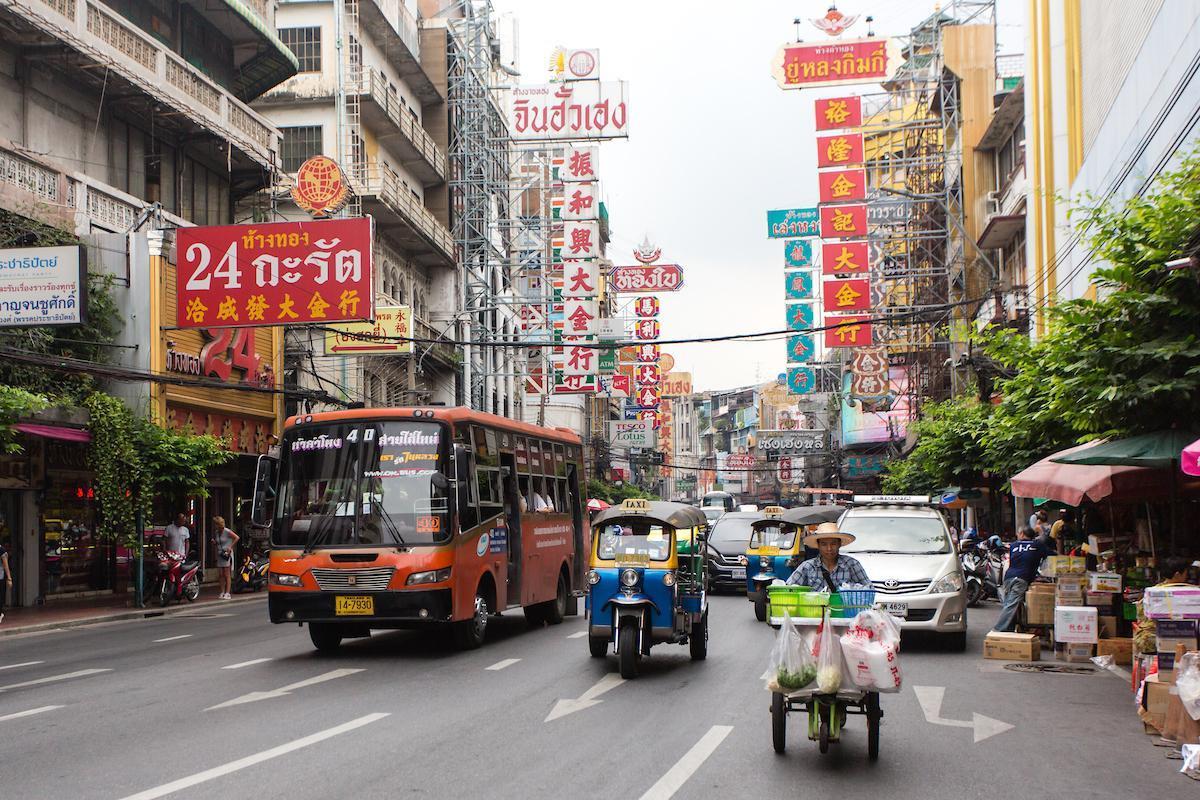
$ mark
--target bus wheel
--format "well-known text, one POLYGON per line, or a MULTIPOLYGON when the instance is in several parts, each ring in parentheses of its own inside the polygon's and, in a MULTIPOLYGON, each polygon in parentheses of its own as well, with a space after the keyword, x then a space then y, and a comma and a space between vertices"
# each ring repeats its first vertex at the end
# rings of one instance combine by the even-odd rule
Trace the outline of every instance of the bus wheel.
POLYGON ((566 575, 560 571, 558 579, 555 600, 546 604, 545 621, 552 625, 561 624, 566 616, 568 597, 569 592, 566 575))
POLYGON ((332 652, 337 650, 341 643, 343 636, 339 625, 330 623, 309 623, 308 627, 310 638, 315 648, 321 652, 332 652))
POLYGON ((485 636, 489 611, 486 600, 483 596, 477 593, 474 603, 474 614, 470 619, 454 623, 453 631, 456 645, 461 649, 476 649, 483 645, 485 636))

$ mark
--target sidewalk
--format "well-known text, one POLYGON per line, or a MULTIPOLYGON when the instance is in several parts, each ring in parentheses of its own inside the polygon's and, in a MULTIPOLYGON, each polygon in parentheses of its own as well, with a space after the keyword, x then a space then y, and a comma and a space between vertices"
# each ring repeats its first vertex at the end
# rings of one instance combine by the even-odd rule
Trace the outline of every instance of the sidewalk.
POLYGON ((215 610, 219 607, 266 599, 267 593, 265 589, 256 593, 235 594, 231 600, 217 599, 215 587, 204 586, 199 599, 192 603, 173 603, 164 609, 156 603, 147 603, 145 609, 133 607, 133 594, 121 594, 78 601, 53 602, 40 606, 5 609, 4 620, 0 625, 0 637, 47 630, 74 627, 102 622, 110 622, 164 616, 197 609, 215 610))

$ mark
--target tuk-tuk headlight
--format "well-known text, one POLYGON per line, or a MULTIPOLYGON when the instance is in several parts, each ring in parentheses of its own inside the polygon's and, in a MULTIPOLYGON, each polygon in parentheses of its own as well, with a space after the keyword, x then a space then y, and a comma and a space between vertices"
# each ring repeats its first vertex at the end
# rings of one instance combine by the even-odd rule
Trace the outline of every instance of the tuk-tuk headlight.
POLYGON ((676 582, 676 578, 675 573, 667 571, 663 576, 663 584, 668 587, 674 586, 676 582))
POLYGON ((762 557, 760 560, 760 568, 764 570, 770 570, 772 565, 770 559, 766 557, 762 557))
POLYGON ((587 581, 590 585, 594 585, 600 582, 600 577, 597 571, 593 570, 589 570, 586 576, 587 581))
POLYGON ((620 583, 626 587, 633 587, 638 583, 639 577, 636 570, 627 568, 622 571, 620 575, 620 583))

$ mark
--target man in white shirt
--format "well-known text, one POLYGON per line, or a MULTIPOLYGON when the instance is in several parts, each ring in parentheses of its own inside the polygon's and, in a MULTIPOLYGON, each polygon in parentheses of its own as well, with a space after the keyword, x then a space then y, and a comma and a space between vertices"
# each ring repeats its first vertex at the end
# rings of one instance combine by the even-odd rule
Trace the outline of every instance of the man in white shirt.
POLYGON ((191 535, 186 525, 187 517, 181 512, 176 518, 175 523, 168 525, 165 530, 164 550, 169 553, 176 553, 182 556, 186 556, 188 552, 188 543, 191 535))

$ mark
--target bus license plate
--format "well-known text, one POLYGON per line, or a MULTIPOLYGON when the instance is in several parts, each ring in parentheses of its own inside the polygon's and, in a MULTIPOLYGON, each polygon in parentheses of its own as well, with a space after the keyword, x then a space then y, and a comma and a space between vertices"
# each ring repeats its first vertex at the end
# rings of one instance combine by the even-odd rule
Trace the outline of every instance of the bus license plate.
POLYGON ((907 616, 908 607, 906 603, 899 603, 893 602, 891 603, 882 603, 883 610, 884 610, 893 616, 904 620, 907 616))
POLYGON ((374 610, 373 597, 369 596, 335 596, 335 615, 374 615, 374 610))

